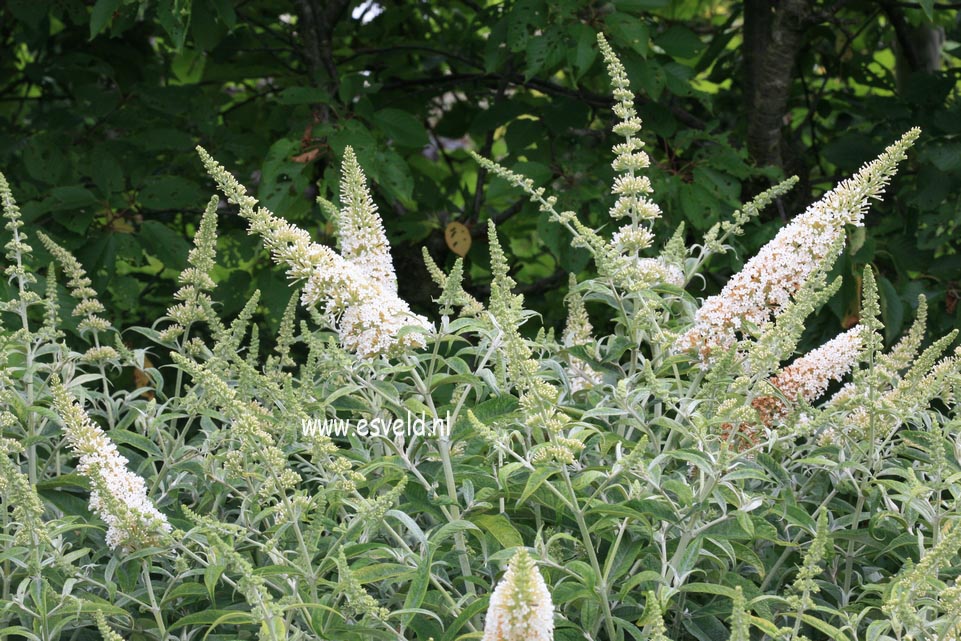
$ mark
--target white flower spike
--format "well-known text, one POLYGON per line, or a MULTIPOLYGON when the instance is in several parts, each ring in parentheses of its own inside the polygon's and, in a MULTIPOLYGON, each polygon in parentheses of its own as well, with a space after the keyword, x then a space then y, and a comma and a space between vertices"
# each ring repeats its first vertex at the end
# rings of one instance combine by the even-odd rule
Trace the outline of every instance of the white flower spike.
POLYGON ((159 543, 161 533, 170 533, 172 528, 167 519, 154 505, 148 497, 144 479, 127 469, 128 460, 119 453, 116 446, 91 419, 65 388, 57 380, 54 384, 54 407, 63 420, 67 442, 74 453, 79 456, 78 472, 89 479, 91 487, 89 506, 107 525, 106 541, 109 547, 130 550, 159 543))
POLYGON ((496 587, 491 597, 483 634, 482 641, 554 641, 553 604, 547 586, 533 560, 525 549, 520 549, 511 560, 507 571, 496 587))
POLYGON ((872 199, 879 199, 885 187, 895 173, 899 162, 906 158, 906 151, 920 135, 920 129, 910 129, 899 141, 891 145, 875 160, 865 165, 850 179, 843 181, 786 226, 734 275, 719 294, 708 298, 696 314, 694 326, 678 339, 676 347, 682 351, 696 350, 704 363, 734 345, 745 321, 759 327, 778 315, 836 245, 835 241, 844 234, 846 225, 863 226, 863 217, 872 199))
POLYGON ((334 215, 340 243, 340 254, 329 247, 314 242, 306 231, 279 218, 263 207, 256 208, 257 200, 247 195, 244 187, 203 149, 197 148, 207 169, 231 202, 240 205, 240 215, 250 221, 250 232, 260 235, 278 263, 286 264, 290 278, 306 281, 300 298, 305 307, 320 306, 338 333, 343 347, 366 359, 389 355, 424 346, 426 341, 421 333, 401 333, 402 327, 413 326, 429 331, 432 325, 425 317, 413 313, 406 301, 399 297, 396 276, 392 263, 389 244, 381 220, 366 184, 366 179, 352 149, 345 149, 341 191, 341 209, 325 201, 321 204, 334 215))

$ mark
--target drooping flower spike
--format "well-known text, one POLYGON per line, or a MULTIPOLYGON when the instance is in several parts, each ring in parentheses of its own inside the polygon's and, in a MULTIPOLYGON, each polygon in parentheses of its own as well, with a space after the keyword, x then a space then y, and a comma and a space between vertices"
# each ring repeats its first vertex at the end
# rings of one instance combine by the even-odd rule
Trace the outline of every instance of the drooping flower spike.
POLYGON ((144 479, 128 469, 128 460, 118 452, 117 447, 94 422, 60 382, 57 378, 53 382, 54 401, 52 405, 63 421, 66 439, 71 449, 79 458, 77 472, 89 479, 91 487, 89 506, 108 526, 106 540, 109 547, 131 550, 159 543, 161 537, 172 529, 167 519, 154 505, 148 497, 144 479))

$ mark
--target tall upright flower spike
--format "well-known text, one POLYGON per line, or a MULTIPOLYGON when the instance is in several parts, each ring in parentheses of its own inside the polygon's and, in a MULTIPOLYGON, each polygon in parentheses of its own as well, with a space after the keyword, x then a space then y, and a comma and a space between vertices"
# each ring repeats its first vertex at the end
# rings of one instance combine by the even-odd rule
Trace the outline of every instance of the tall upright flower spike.
POLYGON ((610 278, 629 291, 636 291, 658 283, 666 283, 683 287, 684 275, 678 266, 662 258, 641 257, 640 253, 652 245, 654 236, 649 227, 652 222, 661 216, 661 209, 649 196, 654 192, 650 179, 637 173, 651 166, 649 156, 643 151, 644 143, 634 136, 641 130, 642 124, 634 106, 634 98, 625 69, 602 33, 598 33, 597 39, 613 88, 613 95, 616 101, 613 111, 620 120, 612 129, 615 134, 624 138, 624 142, 614 145, 613 150, 616 155, 611 167, 618 173, 612 186, 612 192, 618 199, 609 211, 610 216, 616 220, 627 218, 628 222, 615 232, 607 248, 606 254, 598 264, 600 275, 610 278))
POLYGON ((20 211, 5 176, 0 172, 0 206, 3 216, 6 220, 5 227, 11 234, 11 238, 5 245, 5 254, 8 264, 4 271, 8 279, 16 277, 19 283, 21 297, 25 292, 27 286, 36 282, 35 276, 26 270, 24 260, 32 254, 32 248, 26 241, 26 237, 21 229, 24 225, 20 211))
MULTIPOLYGON (((15 529, 14 544, 31 544, 49 539, 43 520, 44 507, 35 487, 10 456, 19 454, 24 449, 17 441, 0 437, 0 494, 6 506, 13 506, 11 514, 15 523, 20 526, 15 529)), ((1 412, 0 417, 0 428, 5 428, 17 422, 17 418, 8 412, 1 412)))
POLYGON ((497 236, 496 227, 493 221, 488 221, 488 235, 490 243, 491 269, 492 277, 489 307, 492 315, 506 328, 518 327, 522 321, 523 296, 512 292, 517 283, 509 276, 509 265, 505 254, 497 236))
MULTIPOLYGON (((863 345, 861 326, 855 326, 819 347, 800 357, 777 373, 768 381, 789 401, 803 400, 808 403, 815 401, 824 393, 831 381, 840 381, 857 364, 863 345)), ((755 399, 752 404, 760 413, 762 422, 769 426, 787 413, 787 408, 781 400, 771 395, 755 399)))
POLYGON ((413 313, 398 294, 396 278, 391 262, 388 243, 361 170, 351 148, 346 149, 342 183, 342 208, 334 218, 338 228, 342 254, 312 241, 307 232, 278 218, 263 207, 255 209, 257 202, 236 179, 202 149, 197 149, 208 171, 231 202, 240 205, 240 215, 248 220, 250 232, 260 235, 277 263, 286 264, 290 278, 306 280, 301 300, 308 307, 320 304, 338 333, 342 346, 364 358, 393 354, 411 348, 424 347, 424 337, 417 332, 400 333, 407 325, 429 330, 430 325, 426 318, 413 313))
POLYGON ((927 322, 927 303, 925 295, 920 295, 918 299, 918 307, 915 319, 909 330, 888 353, 881 356, 878 360, 877 367, 890 379, 895 379, 901 371, 911 366, 915 359, 925 336, 925 329, 927 322))
POLYGON ((625 69, 602 33, 596 37, 613 86, 613 95, 617 103, 612 110, 621 121, 613 127, 614 133, 624 138, 624 142, 613 147, 616 157, 611 166, 619 173, 615 180, 611 191, 619 197, 609 212, 613 219, 629 218, 629 224, 621 228, 615 235, 612 241, 619 249, 634 254, 650 246, 654 237, 649 230, 639 225, 643 222, 652 221, 660 217, 661 210, 647 195, 654 192, 649 179, 635 173, 650 166, 650 159, 643 149, 644 143, 634 136, 641 130, 641 121, 634 106, 634 95, 631 90, 625 69))
POLYGON ((609 212, 613 219, 629 218, 629 224, 614 235, 615 246, 622 242, 625 249, 635 253, 650 246, 653 236, 648 229, 639 227, 640 221, 650 221, 659 217, 661 212, 658 206, 646 196, 654 191, 648 177, 638 176, 634 173, 650 166, 649 156, 642 150, 645 143, 634 137, 641 129, 641 121, 634 106, 634 95, 630 88, 625 69, 602 33, 597 35, 598 43, 614 88, 613 95, 617 102, 612 110, 621 121, 613 127, 614 133, 624 138, 624 142, 613 146, 616 157, 611 166, 620 174, 615 179, 611 191, 619 197, 609 212))
POLYGON ((341 211, 335 220, 340 241, 341 254, 349 263, 354 265, 367 277, 387 289, 396 290, 396 279, 390 253, 390 247, 381 220, 367 186, 364 174, 351 147, 346 147, 344 154, 341 185, 341 211))
POLYGON ((91 419, 56 377, 53 382, 53 407, 63 421, 66 439, 72 451, 79 457, 78 472, 89 479, 91 486, 90 507, 108 526, 106 541, 109 547, 130 550, 157 544, 164 533, 169 533, 172 529, 166 517, 158 511, 147 495, 144 479, 127 469, 128 460, 118 452, 117 447, 91 419))
POLYGON ((675 232, 665 245, 660 253, 659 258, 665 266, 669 266, 674 267, 677 271, 677 275, 683 284, 684 276, 683 267, 688 256, 689 252, 685 239, 685 225, 682 221, 676 229, 675 232))
MULTIPOLYGON (((568 318, 562 338, 564 346, 568 348, 593 342, 592 327, 584 305, 583 299, 576 289, 577 282, 574 274, 569 275, 569 292, 566 298, 568 309, 568 318)), ((570 372, 570 386, 572 394, 601 383, 601 376, 582 360, 572 356, 569 360, 570 372)))
POLYGON ((44 320, 42 333, 52 341, 56 341, 64 337, 64 332, 60 329, 61 323, 59 311, 59 304, 57 288, 56 267, 53 261, 48 266, 46 277, 46 288, 44 304, 44 320))
POLYGON ((581 441, 569 437, 569 416, 558 409, 559 390, 538 375, 539 364, 532 356, 532 351, 518 329, 524 321, 523 296, 512 292, 515 282, 509 275, 509 266, 499 241, 493 221, 488 222, 488 234, 490 245, 492 278, 489 306, 490 316, 503 333, 503 349, 499 351, 498 365, 514 384, 519 392, 520 404, 526 427, 532 432, 542 432, 549 441, 536 446, 532 453, 532 460, 539 462, 557 461, 569 464, 574 462, 576 453, 583 449, 584 445, 581 441))
POLYGON ((732 613, 730 621, 731 634, 728 641, 750 641, 750 624, 746 598, 743 593, 741 586, 735 586, 735 595, 732 605, 732 613))
POLYGON ((650 641, 671 641, 667 634, 667 629, 663 617, 663 609, 661 604, 654 591, 647 592, 647 607, 651 612, 647 620, 646 630, 650 641))
POLYGON ((256 289, 239 312, 227 331, 223 333, 212 350, 215 355, 227 361, 239 352, 244 338, 249 330, 253 325, 252 320, 260 302, 261 294, 260 290, 256 289))
POLYGON ((574 236, 573 245, 587 249, 592 253, 600 275, 629 291, 637 291, 661 282, 683 287, 684 277, 681 268, 662 257, 641 257, 640 253, 652 245, 654 236, 649 227, 661 214, 660 207, 650 198, 653 188, 649 179, 636 173, 650 166, 649 156, 643 151, 644 143, 634 136, 641 130, 641 121, 634 106, 634 98, 625 69, 602 34, 598 34, 599 47, 606 62, 616 101, 613 111, 620 121, 613 127, 613 132, 625 140, 612 148, 616 156, 612 166, 618 174, 611 189, 618 199, 608 212, 614 220, 629 219, 608 242, 578 220, 573 211, 556 211, 557 196, 545 196, 545 187, 535 188, 533 181, 473 152, 472 156, 482 167, 528 193, 533 202, 538 202, 540 210, 549 214, 550 220, 562 224, 574 236))
POLYGON ((181 273, 178 280, 181 286, 174 296, 180 303, 167 309, 167 314, 175 322, 161 333, 161 340, 171 340, 182 334, 191 323, 204 322, 209 324, 215 336, 222 334, 223 328, 218 315, 214 310, 210 293, 216 286, 210 274, 215 266, 217 235, 217 209, 220 203, 218 196, 213 196, 208 203, 194 238, 194 246, 190 251, 187 259, 189 267, 181 273))
POLYGON ((91 281, 80 262, 67 250, 59 245, 38 229, 37 235, 41 242, 60 265, 66 275, 69 279, 67 285, 71 291, 71 295, 79 301, 72 312, 73 316, 84 316, 83 320, 78 324, 78 328, 81 333, 88 331, 96 333, 109 329, 110 322, 98 315, 105 311, 96 291, 91 286, 91 281))
POLYGON ((425 265, 431 278, 442 290, 440 297, 435 301, 439 304, 441 315, 452 315, 454 306, 461 307, 461 316, 474 316, 483 311, 484 306, 472 296, 463 289, 463 259, 458 256, 449 274, 443 272, 430 255, 426 247, 422 247, 422 254, 425 265))
POLYGON ((346 600, 346 605, 345 609, 349 616, 360 618, 366 615, 382 620, 388 617, 389 611, 381 606, 377 602, 365 589, 362 584, 356 577, 350 567, 342 548, 340 548, 335 559, 339 575, 339 587, 346 600))
MULTIPOLYGON (((861 305, 859 323, 864 329, 865 362, 874 363, 879 359, 884 346, 882 315, 878 285, 871 266, 866 264, 862 277, 861 305)), ((882 373, 876 368, 871 367, 860 370, 857 377, 865 377, 872 380, 872 385, 881 385, 882 373)))
POLYGON ((493 592, 486 617, 482 641, 552 641, 554 637, 553 604, 546 583, 526 549, 521 549, 513 557, 504 576, 493 592))
POLYGON ((843 181, 788 224, 766 245, 729 281, 720 294, 708 298, 696 314, 694 326, 679 338, 675 346, 680 350, 695 350, 704 362, 710 360, 713 353, 732 347, 746 322, 759 327, 780 313, 803 284, 825 258, 829 258, 837 239, 843 238, 846 225, 861 226, 870 200, 879 198, 896 170, 898 163, 905 159, 907 150, 921 133, 916 127, 905 133, 900 140, 890 146, 875 160, 865 165, 850 179, 843 181))
POLYGON ((280 322, 277 340, 275 349, 277 357, 277 363, 280 368, 287 367, 292 367, 296 364, 290 355, 291 347, 295 341, 295 322, 297 299, 296 291, 290 298, 283 314, 280 322))
POLYGON ((793 594, 789 599, 791 605, 800 611, 811 609, 815 605, 812 596, 820 592, 820 587, 815 579, 823 572, 821 565, 825 559, 832 543, 826 509, 822 509, 819 515, 815 535, 803 558, 802 565, 799 569, 792 585, 793 594))

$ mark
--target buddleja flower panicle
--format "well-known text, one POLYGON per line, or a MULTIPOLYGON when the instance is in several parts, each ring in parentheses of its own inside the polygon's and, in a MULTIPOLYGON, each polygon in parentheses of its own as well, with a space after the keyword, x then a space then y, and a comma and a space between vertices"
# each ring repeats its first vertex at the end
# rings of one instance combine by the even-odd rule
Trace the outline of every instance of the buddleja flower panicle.
POLYGON ((649 178, 636 173, 650 167, 650 158, 643 150, 644 142, 634 136, 641 130, 642 124, 634 105, 634 98, 625 69, 602 33, 598 35, 598 43, 608 69, 616 102, 613 111, 620 121, 613 128, 613 133, 625 139, 612 147, 615 157, 612 166, 617 173, 611 190, 617 197, 608 214, 615 220, 628 219, 607 241, 594 230, 581 223, 573 212, 556 210, 557 197, 545 195, 545 187, 535 188, 532 180, 472 152, 474 159, 485 169, 527 192, 551 221, 564 225, 573 236, 572 246, 588 249, 593 256, 599 275, 628 292, 640 292, 660 283, 682 287, 685 279, 683 269, 664 257, 645 257, 640 254, 651 247, 655 238, 649 226, 662 215, 660 208, 651 198, 653 187, 649 178))
MULTIPOLYGON (((820 398, 832 381, 839 382, 856 366, 863 347, 862 333, 864 329, 858 325, 843 333, 816 349, 798 358, 769 379, 769 383, 789 402, 800 401, 810 403, 820 398)), ((769 426, 784 415, 788 409, 779 399, 773 396, 764 396, 754 400, 752 404, 760 413, 762 422, 769 426)))
MULTIPOLYGON (((593 329, 585 308, 583 298, 577 290, 577 282, 575 277, 572 273, 569 278, 569 291, 566 298, 568 307, 568 316, 562 339, 564 346, 568 348, 581 345, 585 345, 595 342, 592 335, 593 329)), ((573 356, 569 358, 570 390, 573 394, 601 383, 602 379, 600 375, 581 359, 573 356)))
POLYGON ((366 590, 356 577, 347 560, 342 547, 340 548, 335 559, 339 575, 339 586, 345 598, 344 610, 348 616, 358 619, 368 616, 383 620, 389 616, 389 610, 380 605, 366 590))
POLYGON ((174 295, 175 299, 181 302, 168 308, 167 315, 175 322, 161 332, 161 340, 168 341, 181 336, 190 324, 200 322, 207 323, 216 337, 225 331, 215 310, 210 293, 217 287, 210 274, 215 265, 217 237, 217 210, 220 202, 219 197, 213 196, 206 207, 194 239, 194 247, 190 250, 187 260, 189 266, 181 273, 178 280, 181 286, 174 295))
POLYGON ((580 441, 570 437, 568 427, 570 419, 557 404, 561 392, 551 383, 539 376, 539 361, 535 359, 531 348, 519 329, 528 317, 523 305, 523 296, 512 291, 516 283, 509 275, 509 266, 499 240, 494 222, 489 220, 488 231, 490 247, 492 279, 489 306, 489 321, 502 337, 504 347, 498 351, 498 366, 503 373, 498 380, 510 379, 517 389, 525 427, 531 432, 542 431, 548 440, 530 451, 530 461, 547 464, 555 461, 571 464, 585 445, 580 441))
POLYGON ((367 187, 366 179, 352 148, 348 146, 344 153, 341 186, 341 195, 342 207, 336 220, 336 226, 341 248, 340 252, 347 262, 353 264, 367 278, 379 284, 386 289, 396 290, 396 278, 390 254, 390 246, 375 204, 367 187))
POLYGON ((961 525, 955 521, 946 524, 936 543, 924 553, 916 564, 909 561, 888 586, 888 591, 881 610, 889 617, 896 630, 904 626, 914 626, 923 624, 918 615, 917 600, 930 590, 932 580, 936 580, 942 567, 953 559, 961 548, 961 525))
POLYGON ((36 277, 27 270, 26 260, 33 252, 32 248, 27 242, 26 237, 22 229, 24 225, 21 213, 8 183, 4 175, 0 172, 0 209, 6 221, 4 228, 11 233, 11 239, 5 244, 6 256, 8 264, 4 271, 8 278, 17 278, 19 283, 21 297, 25 292, 25 287, 36 283, 36 277))
POLYGON ((406 301, 399 297, 386 234, 366 184, 366 180, 352 148, 345 149, 341 188, 342 209, 333 217, 338 230, 341 253, 314 242, 306 231, 278 218, 265 208, 256 208, 256 202, 226 169, 199 147, 198 152, 209 172, 230 200, 240 205, 240 214, 248 220, 250 232, 261 236, 276 262, 287 265, 289 276, 296 280, 306 280, 300 299, 305 306, 321 305, 330 322, 336 329, 345 348, 366 359, 394 355, 403 351, 423 347, 426 343, 424 333, 433 328, 426 318, 413 313, 406 301), (418 331, 400 331, 410 325, 418 331))
POLYGON ((795 294, 825 259, 835 257, 840 250, 836 241, 843 236, 847 225, 861 226, 871 199, 879 199, 901 161, 905 159, 907 150, 921 134, 916 128, 909 131, 851 178, 843 181, 788 224, 732 277, 720 294, 708 298, 695 315, 694 325, 676 343, 677 349, 695 351, 703 361, 711 360, 712 354, 731 348, 748 323, 760 328, 785 308, 795 294))
POLYGON ((512 558, 507 571, 492 593, 486 617, 482 641, 554 641, 554 610, 550 592, 541 574, 526 549, 521 548, 512 558))
MULTIPOLYGON (((36 488, 9 456, 21 453, 24 448, 17 442, 0 436, 0 494, 6 506, 12 506, 11 516, 17 525, 13 539, 14 544, 24 544, 50 540, 43 518, 44 507, 36 488)), ((3 412, 0 416, 0 427, 5 427, 16 423, 16 418, 8 412, 3 412)))
POLYGON ((59 264, 68 279, 67 285, 71 291, 71 295, 79 301, 71 314, 83 318, 78 325, 78 330, 82 333, 90 331, 95 334, 105 331, 111 327, 110 322, 100 316, 105 309, 97 293, 92 287, 92 282, 80 262, 67 250, 55 242, 42 232, 38 230, 37 235, 41 242, 59 264))
POLYGON ((71 449, 80 459, 76 470, 91 482, 90 507, 108 526, 106 537, 107 546, 114 549, 132 550, 158 544, 172 529, 165 515, 159 512, 147 495, 146 485, 143 478, 128 469, 128 460, 119 453, 116 446, 94 422, 60 382, 55 379, 53 385, 54 397, 53 406, 63 421, 66 439, 71 449))

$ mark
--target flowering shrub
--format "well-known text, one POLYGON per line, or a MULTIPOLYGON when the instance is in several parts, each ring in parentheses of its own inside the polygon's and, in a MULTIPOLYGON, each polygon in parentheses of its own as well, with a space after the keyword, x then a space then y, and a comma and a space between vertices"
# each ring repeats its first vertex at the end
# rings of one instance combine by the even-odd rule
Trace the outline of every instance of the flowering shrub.
POLYGON ((613 217, 623 223, 610 237, 586 226, 530 181, 480 157, 483 166, 520 187, 594 256, 598 277, 570 283, 568 324, 559 341, 549 330, 529 339, 520 328, 536 322, 517 293, 493 223, 489 229, 492 275, 489 301, 481 302, 464 290, 461 259, 446 273, 424 253, 437 288, 438 318, 429 322, 399 297, 387 239, 354 154, 345 153, 339 205, 320 202, 338 231, 338 252, 265 209, 205 150, 199 155, 218 187, 296 284, 270 351, 263 349, 256 323, 259 294, 229 323, 217 315, 217 196, 207 206, 173 305, 153 326, 116 330, 79 261, 37 231, 55 263, 40 267, 9 185, 0 177, 0 198, 8 232, 6 273, 17 294, 3 305, 0 440, 0 637, 14 639, 313 639, 520 640, 577 639, 955 639, 961 619, 956 567, 960 542, 956 396, 961 385, 961 351, 947 355, 954 333, 924 347, 925 301, 912 328, 889 352, 884 349, 877 288, 870 266, 863 274, 860 323, 817 350, 795 357, 807 318, 839 288, 827 278, 848 226, 860 225, 870 199, 879 197, 919 133, 914 129, 784 228, 717 296, 699 303, 692 281, 760 209, 791 187, 792 180, 766 191, 690 249, 679 232, 657 253, 650 223, 662 214, 642 173, 648 163, 624 70, 601 37, 618 104, 613 217), (402 418, 410 413, 451 420, 452 433, 333 437, 301 426, 320 419, 402 418), (65 336, 57 270, 66 276, 78 335, 65 336), (611 326, 594 329, 587 312, 595 306, 612 310, 611 326))

